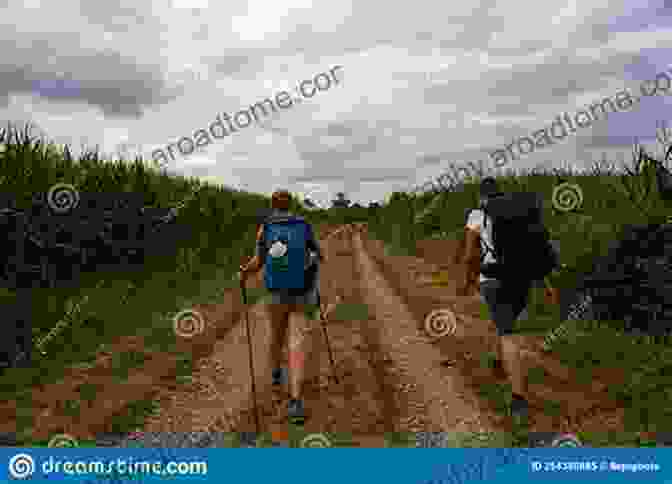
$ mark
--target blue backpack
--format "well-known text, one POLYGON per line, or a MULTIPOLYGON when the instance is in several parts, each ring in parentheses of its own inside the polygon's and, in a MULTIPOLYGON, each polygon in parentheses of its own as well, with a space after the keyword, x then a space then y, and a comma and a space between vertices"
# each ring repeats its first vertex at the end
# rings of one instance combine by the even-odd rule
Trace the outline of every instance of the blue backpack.
POLYGON ((310 227, 302 217, 289 216, 291 217, 272 217, 266 220, 264 227, 264 238, 268 249, 265 262, 265 282, 267 290, 306 290, 306 273, 305 269, 307 249, 307 243, 310 227))

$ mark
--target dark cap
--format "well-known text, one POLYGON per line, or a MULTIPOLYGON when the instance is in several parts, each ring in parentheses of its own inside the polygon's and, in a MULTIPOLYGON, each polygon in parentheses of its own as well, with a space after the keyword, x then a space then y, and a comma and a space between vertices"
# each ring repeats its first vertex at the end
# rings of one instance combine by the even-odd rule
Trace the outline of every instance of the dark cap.
POLYGON ((481 181, 480 186, 480 196, 486 196, 491 195, 497 193, 498 189, 497 182, 494 177, 486 177, 481 181))

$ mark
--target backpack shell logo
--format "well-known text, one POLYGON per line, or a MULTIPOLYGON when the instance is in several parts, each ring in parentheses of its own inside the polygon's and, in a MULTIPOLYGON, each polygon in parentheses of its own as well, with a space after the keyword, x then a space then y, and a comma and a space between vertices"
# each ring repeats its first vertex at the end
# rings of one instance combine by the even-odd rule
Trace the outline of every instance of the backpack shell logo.
POLYGON ((269 254, 271 257, 271 262, 274 270, 279 271, 289 271, 289 263, 287 255, 288 248, 285 241, 278 240, 274 242, 269 250, 269 254))
POLYGON ((272 245, 269 251, 270 257, 277 258, 284 257, 287 252, 287 245, 281 241, 275 241, 272 245))

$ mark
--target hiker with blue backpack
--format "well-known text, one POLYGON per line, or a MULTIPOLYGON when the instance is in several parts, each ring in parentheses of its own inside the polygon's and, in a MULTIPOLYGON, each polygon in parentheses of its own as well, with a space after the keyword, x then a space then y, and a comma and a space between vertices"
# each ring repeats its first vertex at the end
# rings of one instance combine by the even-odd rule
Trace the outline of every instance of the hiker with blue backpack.
POLYGON ((499 339, 495 368, 506 373, 512 385, 512 399, 510 411, 512 416, 521 417, 526 415, 528 410, 526 376, 522 367, 519 350, 512 337, 515 322, 526 310, 530 290, 535 282, 543 279, 559 265, 558 256, 550 242, 550 235, 542 223, 542 203, 537 193, 500 193, 495 178, 487 177, 481 181, 479 208, 469 211, 465 229, 465 250, 462 262, 466 268, 462 290, 464 295, 474 276, 473 261, 480 256, 480 272, 479 277, 481 298, 489 308, 490 317, 496 326, 499 339))
POLYGON ((320 306, 319 295, 319 263, 325 261, 311 225, 302 218, 290 213, 292 197, 287 190, 278 190, 273 193, 271 201, 272 211, 257 230, 256 256, 246 265, 240 267, 240 277, 243 282, 250 273, 255 273, 265 266, 265 284, 270 293, 271 299, 268 307, 272 331, 271 354, 273 387, 279 390, 288 380, 290 392, 290 399, 288 403, 288 414, 291 422, 301 424, 305 418, 304 406, 301 397, 301 383, 303 379, 303 365, 296 365, 290 370, 282 366, 283 347, 287 343, 290 323, 301 323, 295 318, 304 318, 315 319, 320 306))

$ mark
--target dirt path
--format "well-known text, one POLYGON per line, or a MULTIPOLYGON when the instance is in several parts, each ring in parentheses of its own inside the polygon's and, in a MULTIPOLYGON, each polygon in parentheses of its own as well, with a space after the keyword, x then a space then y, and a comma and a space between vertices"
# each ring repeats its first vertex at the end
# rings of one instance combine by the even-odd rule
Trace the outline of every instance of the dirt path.
MULTIPOLYGON (((362 446, 383 446, 386 432, 448 432, 452 434, 481 434, 508 431, 510 422, 478 393, 484 384, 503 383, 503 379, 481 363, 479 356, 496 344, 493 324, 479 317, 480 303, 476 287, 469 296, 456 296, 454 282, 460 270, 453 257, 445 260, 445 253, 456 255, 459 244, 442 241, 424 246, 423 258, 387 255, 383 243, 369 238, 363 226, 328 227, 321 241, 328 260, 320 269, 320 287, 330 345, 339 382, 334 381, 325 339, 319 320, 291 330, 292 363, 305 366, 304 397, 307 416, 305 431, 311 433, 339 433, 362 446), (423 322, 431 310, 449 308, 457 315, 456 333, 440 338, 429 337, 423 322), (455 276, 440 288, 421 282, 441 268, 455 276), (435 255, 441 244, 441 258, 435 255)), ((143 431, 148 435, 194 435, 192 445, 206 432, 256 432, 252 399, 245 308, 251 330, 256 392, 261 431, 287 435, 286 396, 271 391, 270 324, 263 300, 247 308, 243 307, 239 291, 230 290, 220 304, 194 307, 206 323, 203 331, 195 337, 178 340, 178 348, 193 354, 195 366, 190 383, 177 384, 175 355, 159 353, 149 354, 145 366, 133 371, 124 383, 113 382, 109 373, 111 353, 133 349, 143 350, 142 338, 125 338, 100 355, 94 368, 70 370, 60 382, 33 389, 36 438, 47 438, 61 432, 79 439, 89 439, 109 430, 109 420, 130 402, 148 398, 159 403, 159 412, 147 419, 143 431), (95 382, 104 390, 76 418, 63 416, 60 411, 65 401, 78 398, 80 384, 95 382)), ((607 404, 596 396, 601 388, 587 389, 566 383, 572 377, 565 375, 565 381, 547 378, 544 385, 535 387, 539 397, 531 422, 531 431, 622 430, 619 409, 594 411, 607 404), (551 416, 543 408, 544 395, 559 396, 564 390, 567 404, 551 416)), ((10 401, 0 406, 0 431, 12 431, 18 409, 10 401)), ((261 273, 247 283, 253 289, 262 287, 261 273)), ((529 350, 526 358, 534 360, 534 352, 529 350)))
MULTIPOLYGON (((245 316, 241 315, 236 324, 215 342, 210 353, 199 359, 192 377, 193 384, 177 391, 167 388, 159 395, 162 403, 161 412, 148 420, 144 430, 149 433, 164 432, 257 432, 256 427, 249 361, 249 349, 245 316)), ((255 380, 256 402, 262 432, 279 430, 286 425, 287 417, 285 409, 286 399, 279 400, 271 389, 270 324, 264 300, 247 308, 247 318, 249 322, 255 380)), ((310 342, 314 339, 303 337, 311 328, 294 327, 292 333, 293 347, 298 337, 310 342)), ((259 274, 253 281, 253 287, 260 287, 262 278, 259 274)), ((320 384, 308 381, 306 387, 320 384)), ((311 351, 307 346, 303 351, 308 355, 311 351)))
POLYGON ((369 324, 368 328, 380 357, 387 363, 384 367, 385 375, 394 383, 395 395, 400 403, 398 419, 395 423, 395 430, 414 432, 463 432, 476 433, 491 432, 495 430, 495 420, 493 415, 478 406, 476 395, 465 385, 464 377, 448 368, 441 368, 442 356, 437 349, 428 344, 431 340, 418 329, 418 323, 403 301, 385 279, 365 250, 360 235, 356 234, 354 238, 355 251, 361 277, 364 300, 377 316, 376 324, 369 324))
MULTIPOLYGON (((445 308, 452 310, 457 317, 457 330, 454 335, 438 338, 431 343, 442 353, 445 363, 452 363, 474 390, 478 391, 488 386, 507 384, 506 379, 483 364, 479 357, 487 350, 494 351, 497 333, 492 322, 481 318, 478 287, 474 287, 468 297, 455 295, 457 277, 464 269, 456 263, 458 241, 431 240, 418 243, 421 258, 409 256, 387 256, 383 243, 365 237, 367 252, 375 259, 377 266, 407 305, 417 321, 422 323, 431 310, 445 308), (450 275, 442 286, 422 283, 440 271, 450 275)), ((607 432, 624 432, 624 414, 621 402, 611 399, 608 394, 609 387, 624 384, 625 370, 618 368, 602 368, 595 370, 591 384, 581 384, 573 371, 561 364, 558 358, 539 350, 543 337, 517 335, 517 342, 524 364, 529 368, 543 369, 543 377, 531 382, 528 395, 531 405, 529 432, 593 432, 603 434, 607 432)), ((507 429, 511 428, 511 421, 504 417, 500 409, 496 420, 507 429)), ((491 400, 480 399, 479 405, 495 408, 491 400)))
MULTIPOLYGON (((359 235, 353 236, 351 228, 347 228, 323 243, 328 262, 321 268, 321 289, 328 322, 327 327, 339 382, 331 380, 332 371, 324 336, 318 321, 313 321, 306 327, 294 328, 292 346, 305 368, 304 394, 307 416, 305 431, 313 433, 328 432, 346 434, 359 442, 380 445, 386 432, 493 432, 496 418, 478 405, 475 394, 453 370, 441 367, 442 355, 418 330, 417 322, 366 254, 359 235), (336 319, 332 310, 336 303, 346 308, 366 304, 369 315, 336 319)), ((149 421, 144 430, 150 432, 220 431, 255 432, 245 325, 243 319, 215 344, 212 354, 200 360, 194 379, 193 390, 170 395, 170 403, 162 406, 161 414, 149 421)), ((271 390, 269 351, 271 324, 261 302, 249 309, 249 319, 252 330, 256 392, 262 432, 281 433, 286 425, 286 398, 279 399, 271 390)))

